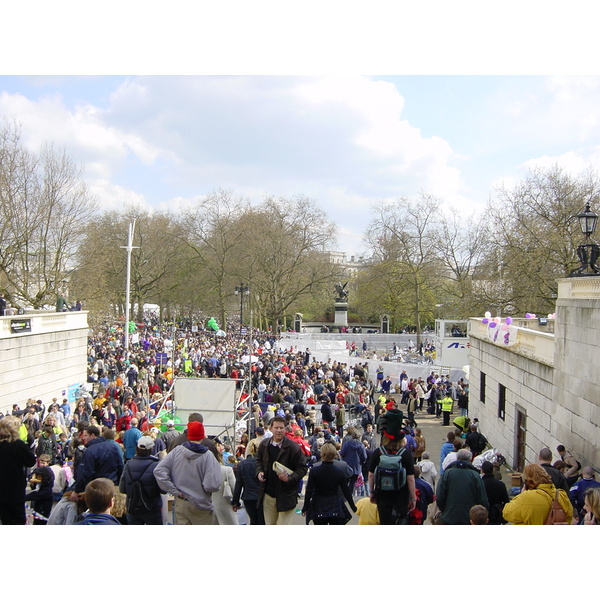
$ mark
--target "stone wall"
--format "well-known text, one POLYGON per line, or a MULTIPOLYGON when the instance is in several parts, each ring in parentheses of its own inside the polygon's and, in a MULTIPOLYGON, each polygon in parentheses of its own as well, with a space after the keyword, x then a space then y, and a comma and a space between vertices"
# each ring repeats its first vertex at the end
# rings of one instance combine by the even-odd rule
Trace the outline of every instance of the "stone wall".
POLYGON ((69 312, 67 313, 50 313, 19 316, 18 319, 30 319, 31 331, 23 333, 11 333, 10 322, 17 317, 0 317, 0 410, 6 414, 17 403, 22 409, 29 398, 41 399, 46 405, 56 396, 62 403, 62 398, 67 397, 69 386, 87 382, 87 312, 69 312))
POLYGON ((483 339, 471 337, 471 346, 469 384, 469 418, 479 418, 482 431, 492 446, 497 448, 505 457, 511 467, 515 468, 516 449, 515 426, 518 406, 527 414, 527 424, 525 462, 536 462, 538 451, 543 447, 551 444, 549 437, 552 419, 556 409, 556 403, 551 400, 555 395, 553 368, 529 358, 515 353, 509 349, 494 345, 483 339), (506 390, 504 421, 499 416, 499 384, 505 386, 506 390), (480 372, 486 373, 486 383, 485 403, 480 402, 480 372))
POLYGON ((525 462, 536 462, 539 450, 545 446, 550 448, 557 460, 556 446, 563 443, 581 463, 600 469, 600 294, 600 277, 560 279, 556 310, 555 333, 549 353, 549 334, 541 332, 519 330, 524 343, 511 347, 496 346, 483 335, 479 319, 471 319, 470 384, 470 418, 478 417, 483 431, 492 445, 499 449, 513 467, 516 454, 516 436, 515 425, 517 404, 527 414, 525 462), (498 417, 498 383, 506 387, 505 421, 498 417), (486 403, 480 403, 480 372, 486 373, 486 403))
POLYGON ((559 294, 557 309, 561 316, 556 329, 555 382, 557 389, 561 391, 557 396, 557 417, 553 423, 552 436, 568 447, 581 462, 600 467, 600 277, 591 277, 579 280, 569 279, 559 281, 559 294))

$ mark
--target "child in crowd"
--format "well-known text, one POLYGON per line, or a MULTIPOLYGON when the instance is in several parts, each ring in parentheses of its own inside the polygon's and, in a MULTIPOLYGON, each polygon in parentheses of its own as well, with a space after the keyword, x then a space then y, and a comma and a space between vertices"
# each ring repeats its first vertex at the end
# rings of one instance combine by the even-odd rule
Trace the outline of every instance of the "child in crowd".
POLYGON ((356 503, 356 513, 359 517, 358 525, 379 525, 380 523, 379 515, 377 505, 371 502, 369 497, 364 497, 356 503))
POLYGON ((31 490, 26 496, 25 500, 30 502, 32 511, 34 511, 34 525, 45 525, 52 509, 54 497, 53 492, 54 478, 54 474, 49 466, 38 466, 33 472, 29 482, 31 490))

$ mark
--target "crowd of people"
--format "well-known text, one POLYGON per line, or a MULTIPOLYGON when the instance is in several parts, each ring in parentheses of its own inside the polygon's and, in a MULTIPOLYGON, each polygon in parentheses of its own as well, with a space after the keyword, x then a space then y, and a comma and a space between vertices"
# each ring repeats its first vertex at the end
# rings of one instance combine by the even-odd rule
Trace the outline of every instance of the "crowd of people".
POLYGON ((487 441, 468 417, 468 384, 431 373, 427 378, 410 378, 405 371, 394 382, 382 366, 370 374, 367 364, 351 366, 341 362, 314 360, 309 351, 286 347, 279 337, 254 331, 252 337, 188 331, 175 336, 157 328, 137 336, 131 350, 125 350, 115 332, 107 329, 89 339, 88 366, 92 393, 82 392, 74 403, 53 399, 49 406, 32 399, 0 419, 0 521, 4 524, 163 524, 172 519, 175 524, 291 524, 298 505, 308 524, 345 524, 357 513, 359 524, 456 524, 538 523, 552 505, 559 505, 570 521, 591 524, 600 522, 598 484, 590 467, 582 467, 562 446, 558 449, 562 464, 549 465, 547 448, 540 452, 540 464, 525 468, 523 490, 510 500, 505 484, 497 479, 493 463, 486 461, 476 468, 472 460, 485 449, 487 441), (176 398, 170 395, 172 378, 187 376, 236 379, 245 423, 235 438, 208 438, 201 412, 191 413, 185 425, 158 416, 161 409, 176 407, 176 398), (418 419, 421 414, 437 415, 445 427, 457 407, 460 413, 441 450, 439 470, 430 458, 418 419))

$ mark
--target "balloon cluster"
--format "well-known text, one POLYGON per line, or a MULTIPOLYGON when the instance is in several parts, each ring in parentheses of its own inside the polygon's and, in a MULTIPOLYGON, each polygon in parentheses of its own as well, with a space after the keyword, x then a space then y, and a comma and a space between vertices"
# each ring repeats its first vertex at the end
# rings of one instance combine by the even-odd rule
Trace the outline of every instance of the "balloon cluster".
POLYGON ((133 321, 129 321, 128 326, 128 332, 131 333, 135 332, 137 330, 137 326, 135 322, 133 321))
POLYGON ((219 330, 219 326, 214 317, 212 317, 208 320, 207 325, 211 330, 217 331, 219 330))
MULTIPOLYGON (((533 313, 526 313, 524 318, 531 319, 529 318, 533 319, 537 318, 537 315, 533 313)), ((552 314, 548 314, 547 317, 549 319, 555 319, 557 314, 553 313, 552 314)))
POLYGON ((500 331, 504 332, 504 344, 508 345, 510 340, 511 325, 513 321, 512 317, 509 316, 505 318, 504 323, 502 323, 502 317, 491 317, 491 313, 487 310, 481 323, 488 325, 489 335, 495 343, 499 337, 500 331))

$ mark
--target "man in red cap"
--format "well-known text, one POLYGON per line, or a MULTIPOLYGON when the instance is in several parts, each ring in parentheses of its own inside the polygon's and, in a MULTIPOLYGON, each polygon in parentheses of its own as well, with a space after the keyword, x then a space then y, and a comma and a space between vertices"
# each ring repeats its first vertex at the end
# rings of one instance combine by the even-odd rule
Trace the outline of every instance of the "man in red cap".
MULTIPOLYGON (((171 452, 176 446, 181 445, 188 441, 187 430, 170 440, 167 446, 167 452, 171 452)), ((188 420, 188 427, 190 422, 198 422, 203 424, 203 415, 198 412, 189 413, 188 420)), ((205 437, 201 441, 203 445, 210 449, 214 454, 216 451, 216 447, 214 443, 211 439, 205 437)))
POLYGON ((154 475, 160 488, 175 497, 175 524, 195 524, 210 525, 215 524, 213 516, 212 492, 218 491, 222 482, 221 468, 213 453, 200 442, 206 437, 203 424, 196 421, 188 422, 187 435, 187 441, 173 448, 161 462, 155 467, 154 475))

